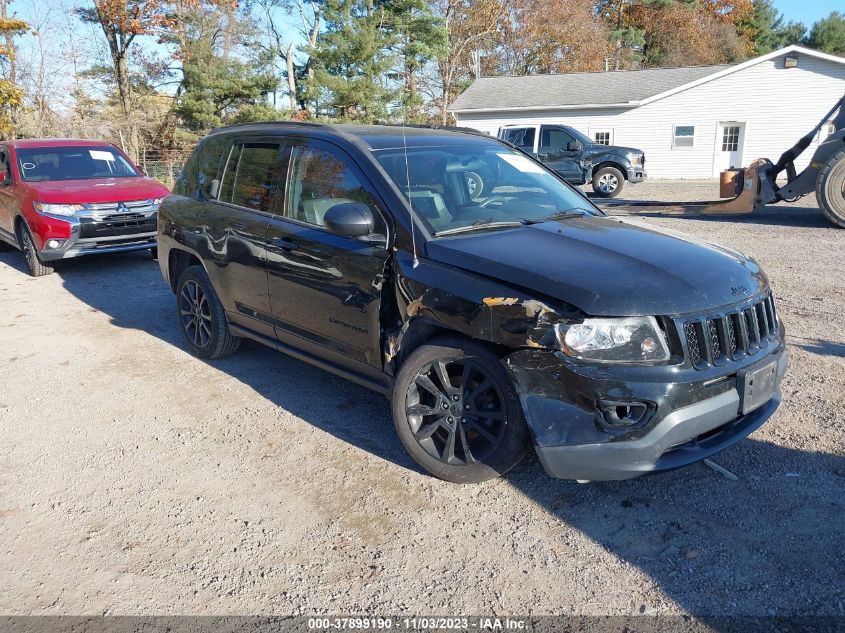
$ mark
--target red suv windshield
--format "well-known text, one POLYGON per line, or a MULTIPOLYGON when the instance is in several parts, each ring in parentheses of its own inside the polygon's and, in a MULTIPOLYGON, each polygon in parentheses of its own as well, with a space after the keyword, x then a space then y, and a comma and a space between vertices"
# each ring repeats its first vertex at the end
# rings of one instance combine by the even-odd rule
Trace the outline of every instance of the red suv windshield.
POLYGON ((106 146, 84 146, 80 147, 66 146, 64 147, 24 148, 17 150, 17 159, 21 178, 25 181, 55 181, 123 177, 139 177, 140 175, 132 165, 117 151, 106 146))

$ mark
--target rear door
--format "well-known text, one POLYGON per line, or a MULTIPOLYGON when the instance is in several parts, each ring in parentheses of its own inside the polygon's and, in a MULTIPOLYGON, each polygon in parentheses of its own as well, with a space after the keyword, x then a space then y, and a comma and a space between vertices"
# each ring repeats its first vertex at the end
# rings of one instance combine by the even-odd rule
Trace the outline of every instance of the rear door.
POLYGON ((324 216, 333 205, 352 201, 367 204, 376 218, 376 231, 386 235, 387 229, 373 185, 348 154, 333 144, 317 140, 293 140, 287 155, 289 162, 287 187, 284 203, 270 224, 267 248, 270 300, 278 338, 284 343, 302 347, 314 345, 329 349, 348 359, 370 365, 373 370, 381 371, 380 323, 379 314, 383 274, 388 255, 386 248, 328 232, 324 224, 324 216))
POLYGON ((577 140, 562 128, 553 126, 541 126, 540 145, 538 151, 538 158, 545 164, 570 182, 581 184, 583 180, 581 161, 582 151, 576 151, 568 149, 569 143, 577 140))
POLYGON ((275 335, 268 290, 266 244, 269 226, 283 189, 286 166, 281 141, 274 137, 235 138, 228 148, 221 174, 213 188, 216 194, 206 207, 205 219, 208 271, 225 307, 230 321, 271 338, 275 335))

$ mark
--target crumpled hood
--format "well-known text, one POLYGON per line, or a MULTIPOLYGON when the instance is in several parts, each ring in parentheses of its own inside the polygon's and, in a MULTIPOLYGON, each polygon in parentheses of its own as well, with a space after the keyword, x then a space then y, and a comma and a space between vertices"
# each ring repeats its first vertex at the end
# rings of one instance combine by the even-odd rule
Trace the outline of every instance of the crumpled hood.
POLYGON ((101 203, 140 200, 151 198, 166 197, 170 192, 164 185, 148 177, 131 178, 101 178, 95 179, 29 182, 25 183, 32 193, 34 200, 45 203, 68 204, 101 203))
POLYGON ((769 280, 755 262, 737 252, 688 237, 614 218, 584 217, 501 230, 472 233, 433 240, 427 244, 428 254, 434 260, 480 274, 569 303, 590 315, 612 316, 672 315, 705 311, 738 302, 767 288, 769 280))

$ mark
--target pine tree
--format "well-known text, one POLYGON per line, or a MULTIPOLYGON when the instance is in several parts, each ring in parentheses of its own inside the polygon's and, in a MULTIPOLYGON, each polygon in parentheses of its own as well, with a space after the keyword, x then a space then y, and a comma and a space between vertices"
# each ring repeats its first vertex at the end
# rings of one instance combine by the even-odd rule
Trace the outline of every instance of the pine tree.
POLYGON ((840 55, 845 55, 845 14, 835 11, 826 18, 820 20, 815 23, 807 39, 808 45, 819 50, 830 53, 840 55))
POLYGON ((371 122, 387 118, 387 104, 395 98, 388 74, 394 63, 395 56, 391 49, 391 35, 387 27, 391 16, 381 3, 370 0, 326 0, 322 12, 325 29, 311 54, 312 76, 306 80, 308 99, 318 115, 324 114, 338 119, 371 122))
POLYGON ((14 37, 26 31, 30 27, 25 21, 7 16, 7 6, 8 0, 0 0, 0 36, 3 40, 3 44, 0 44, 0 62, 5 68, 5 78, 0 79, 0 133, 4 138, 13 137, 15 133, 17 111, 23 104, 24 92, 16 82, 16 48, 14 44, 14 37))

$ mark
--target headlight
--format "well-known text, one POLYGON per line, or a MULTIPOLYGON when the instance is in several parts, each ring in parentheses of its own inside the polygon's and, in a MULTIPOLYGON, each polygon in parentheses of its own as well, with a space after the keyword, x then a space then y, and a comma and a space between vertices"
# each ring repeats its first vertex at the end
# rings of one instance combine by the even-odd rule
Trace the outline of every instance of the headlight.
POLYGON ((158 206, 162 203, 164 199, 163 197, 161 197, 153 199, 153 205, 158 206))
POLYGON ((62 216, 71 216, 76 212, 83 209, 83 205, 54 204, 35 202, 34 205, 35 209, 40 213, 62 216))
POLYGON ((632 165, 637 166, 641 167, 644 163, 644 155, 639 154, 641 155, 634 155, 632 158, 632 165))
POLYGON ((586 319, 582 322, 568 325, 559 324, 554 327, 562 351, 571 357, 591 361, 610 363, 634 363, 667 361, 670 355, 666 340, 654 317, 628 317, 624 318, 598 318, 586 319))

